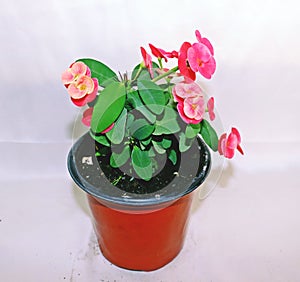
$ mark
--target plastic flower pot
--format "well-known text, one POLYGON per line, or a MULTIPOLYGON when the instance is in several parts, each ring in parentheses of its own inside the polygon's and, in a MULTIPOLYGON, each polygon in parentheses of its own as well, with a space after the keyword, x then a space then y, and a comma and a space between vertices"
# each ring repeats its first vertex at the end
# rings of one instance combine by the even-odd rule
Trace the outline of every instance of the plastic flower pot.
POLYGON ((95 152, 103 148, 86 133, 73 146, 68 155, 68 167, 71 177, 80 188, 87 192, 88 200, 92 215, 92 219, 100 248, 104 256, 112 263, 120 267, 132 270, 149 271, 158 269, 170 262, 177 256, 183 246, 189 219, 191 203, 195 191, 202 183, 208 175, 210 168, 210 153, 207 147, 198 137, 187 153, 179 153, 179 161, 175 167, 167 158, 159 173, 149 181, 138 179, 126 173, 130 170, 113 169, 109 166, 105 157, 99 158, 95 152))

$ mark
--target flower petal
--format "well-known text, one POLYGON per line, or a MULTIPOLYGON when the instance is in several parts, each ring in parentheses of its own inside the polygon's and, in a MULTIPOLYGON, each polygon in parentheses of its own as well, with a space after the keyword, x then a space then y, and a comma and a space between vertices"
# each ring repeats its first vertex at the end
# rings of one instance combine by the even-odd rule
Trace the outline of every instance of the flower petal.
POLYGON ((201 43, 207 46, 207 47, 210 51, 212 56, 214 55, 214 50, 212 45, 208 39, 206 38, 202 38, 201 43))
POLYGON ((202 39, 201 35, 198 29, 197 31, 196 29, 195 34, 197 39, 200 44, 202 40, 202 39))
POLYGON ((92 78, 92 79, 94 83, 94 88, 93 92, 87 95, 87 99, 86 102, 89 103, 93 101, 96 97, 98 92, 98 80, 96 78, 92 78))
POLYGON ((211 122, 212 121, 215 119, 214 106, 214 98, 212 97, 208 100, 207 105, 208 111, 211 122))
POLYGON ((175 91, 176 95, 182 98, 195 97, 201 95, 202 95, 202 91, 200 87, 197 83, 182 83, 184 82, 176 84, 173 88, 173 91, 175 91))
POLYGON ((64 85, 72 83, 74 79, 74 75, 71 73, 70 69, 68 69, 62 73, 61 78, 62 81, 64 85))
POLYGON ((199 68, 199 71, 203 76, 204 77, 208 79, 210 79, 214 73, 216 69, 216 63, 214 57, 211 57, 210 59, 203 67, 199 68))
POLYGON ((70 70, 71 72, 74 76, 79 75, 77 76, 82 75, 86 75, 87 69, 87 65, 82 62, 78 61, 80 62, 76 62, 71 65, 70 70))
POLYGON ((85 96, 79 99, 75 99, 71 97, 72 102, 77 106, 80 107, 85 106, 87 103, 87 99, 89 96, 90 95, 85 95, 85 96))
POLYGON ((98 90, 98 80, 96 78, 92 78, 92 80, 94 83, 94 91, 92 93, 88 94, 87 94, 83 97, 79 99, 75 99, 71 98, 72 102, 77 106, 81 107, 87 104, 88 103, 92 102, 97 96, 98 90))
POLYGON ((83 114, 82 121, 83 124, 89 127, 91 123, 92 116, 93 110, 92 106, 91 108, 86 109, 83 114))
POLYGON ((220 155, 224 155, 226 140, 227 134, 225 133, 223 134, 222 134, 219 140, 218 145, 218 150, 220 155))
POLYGON ((187 117, 184 112, 183 100, 181 103, 180 101, 177 105, 178 112, 183 121, 189 124, 190 123, 192 123, 192 120, 187 117))
POLYGON ((153 55, 158 58, 162 58, 166 61, 164 62, 167 62, 167 58, 165 54, 167 53, 167 52, 159 48, 157 48, 153 45, 149 43, 149 46, 153 55))
POLYGON ((143 47, 140 47, 144 63, 145 67, 149 69, 148 70, 150 74, 151 78, 153 78, 152 62, 152 58, 151 57, 146 51, 143 47))
POLYGON ((191 98, 188 98, 184 100, 184 112, 187 117, 191 119, 194 119, 197 113, 196 112, 196 108, 193 103, 192 104, 191 98))
POLYGON ((239 131, 235 128, 233 127, 231 130, 232 134, 234 134, 236 136, 238 144, 242 143, 241 142, 241 137, 239 131))
POLYGON ((202 38, 202 37, 199 31, 197 30, 196 29, 195 34, 197 39, 199 43, 201 43, 207 46, 211 53, 211 55, 214 55, 214 50, 212 45, 208 39, 206 38, 202 38))
POLYGON ((181 46, 178 56, 178 67, 180 72, 183 76, 187 77, 192 80, 195 81, 196 77, 195 72, 188 66, 187 61, 187 53, 189 49, 192 45, 188 42, 184 42, 181 46))
POLYGON ((77 86, 73 83, 69 85, 67 89, 70 96, 74 99, 79 99, 85 96, 86 95, 86 91, 84 90, 79 89, 81 88, 75 87, 77 86))
POLYGON ((109 127, 102 131, 101 133, 106 133, 110 131, 114 126, 114 123, 112 123, 109 127))
POLYGON ((87 94, 89 94, 93 92, 94 90, 94 82, 91 77, 86 76, 82 76, 78 79, 77 86, 78 88, 82 90, 86 91, 87 94))

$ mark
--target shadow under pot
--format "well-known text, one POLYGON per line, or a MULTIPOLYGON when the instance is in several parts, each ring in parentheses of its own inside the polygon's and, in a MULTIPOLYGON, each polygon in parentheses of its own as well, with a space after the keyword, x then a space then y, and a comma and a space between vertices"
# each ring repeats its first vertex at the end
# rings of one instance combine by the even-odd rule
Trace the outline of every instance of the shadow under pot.
POLYGON ((185 153, 180 153, 176 136, 167 136, 173 140, 172 145, 177 154, 177 161, 175 165, 167 158, 162 158, 159 162, 159 172, 149 181, 145 181, 130 174, 130 167, 112 168, 109 164, 111 149, 94 141, 87 132, 72 147, 68 156, 68 167, 70 175, 78 186, 87 193, 88 201, 92 214, 94 228, 102 254, 112 263, 120 267, 132 270, 149 271, 159 269, 174 259, 183 247, 190 213, 190 209, 194 192, 205 180, 210 170, 211 162, 209 150, 200 137, 196 139, 191 148, 185 153), (98 151, 101 151, 101 157, 96 156, 98 151))

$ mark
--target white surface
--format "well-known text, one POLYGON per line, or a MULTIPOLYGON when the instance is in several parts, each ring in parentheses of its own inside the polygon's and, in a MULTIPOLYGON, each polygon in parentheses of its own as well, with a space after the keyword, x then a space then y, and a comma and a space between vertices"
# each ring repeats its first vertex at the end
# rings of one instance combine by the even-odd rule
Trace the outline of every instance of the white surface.
POLYGON ((300 133, 299 129, 300 113, 299 77, 300 73, 299 5, 297 0, 277 1, 157 1, 94 1, 54 0, 50 1, 12 0, 1 3, 0 18, 0 80, 1 84, 0 125, 0 281, 10 282, 21 281, 145 281, 182 282, 300 281, 300 207, 298 203, 300 196, 300 133), (193 41, 196 27, 211 40, 215 48, 217 72, 211 81, 201 80, 210 94, 214 96, 226 131, 233 125, 241 130, 246 155, 227 162, 223 174, 214 191, 205 201, 195 200, 191 222, 184 249, 173 262, 161 270, 149 273, 141 273, 126 271, 113 266, 102 257, 97 249, 83 193, 74 188, 66 170, 66 156, 72 142, 72 127, 78 111, 70 102, 66 92, 60 81, 60 74, 76 57, 93 57, 102 60, 116 70, 130 70, 141 58, 138 48, 150 42, 159 47, 167 49, 178 49, 183 40, 193 41))

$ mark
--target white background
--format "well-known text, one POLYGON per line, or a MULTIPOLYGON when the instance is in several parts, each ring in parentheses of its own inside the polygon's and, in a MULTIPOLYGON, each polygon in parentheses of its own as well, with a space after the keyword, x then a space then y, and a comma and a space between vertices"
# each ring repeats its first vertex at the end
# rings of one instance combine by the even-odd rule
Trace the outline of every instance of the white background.
POLYGON ((1 84, 0 115, 0 281, 217 281, 300 281, 300 222, 299 218, 300 180, 299 80, 300 76, 300 8, 296 0, 210 1, 134 1, 58 0, 40 1, 2 0, 0 11, 0 80, 1 84), (199 29, 214 45, 217 70, 211 81, 198 78, 215 100, 226 132, 234 125, 240 130, 245 154, 225 163, 225 169, 212 194, 204 201, 195 200, 187 242, 180 256, 165 268, 152 273, 139 273, 122 270, 110 265, 95 248, 95 242, 83 193, 74 188, 66 170, 66 155, 72 143, 72 128, 79 109, 72 105, 60 79, 61 72, 77 58, 92 57, 101 60, 117 71, 131 70, 141 59, 139 48, 150 43, 167 50, 178 49, 183 41, 195 42, 194 29, 199 29))

